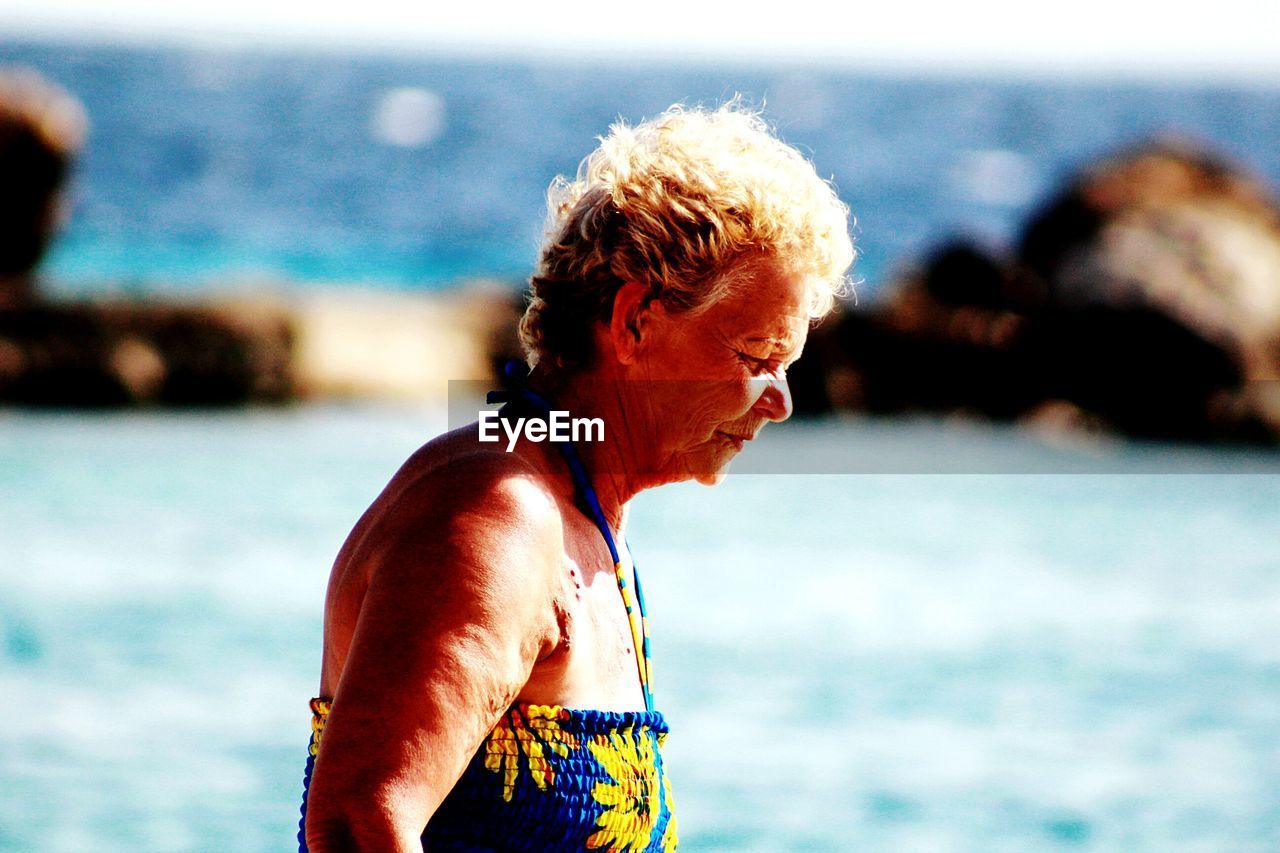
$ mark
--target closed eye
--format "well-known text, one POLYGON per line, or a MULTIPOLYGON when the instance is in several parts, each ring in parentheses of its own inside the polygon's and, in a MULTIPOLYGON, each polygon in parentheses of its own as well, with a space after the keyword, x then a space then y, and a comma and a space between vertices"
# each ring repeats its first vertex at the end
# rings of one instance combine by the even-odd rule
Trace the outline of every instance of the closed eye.
POLYGON ((783 368, 783 363, 777 359, 756 357, 748 354, 739 352, 739 358, 750 370, 754 374, 759 374, 773 372, 783 368))

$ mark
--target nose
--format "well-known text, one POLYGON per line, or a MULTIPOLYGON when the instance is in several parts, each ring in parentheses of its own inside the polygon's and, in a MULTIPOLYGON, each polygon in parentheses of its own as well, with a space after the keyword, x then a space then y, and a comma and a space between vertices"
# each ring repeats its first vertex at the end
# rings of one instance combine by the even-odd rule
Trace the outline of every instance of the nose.
POLYGON ((793 408, 791 395, 784 368, 780 368, 768 375, 756 379, 762 386, 753 410, 765 419, 776 422, 784 421, 791 416, 793 408))

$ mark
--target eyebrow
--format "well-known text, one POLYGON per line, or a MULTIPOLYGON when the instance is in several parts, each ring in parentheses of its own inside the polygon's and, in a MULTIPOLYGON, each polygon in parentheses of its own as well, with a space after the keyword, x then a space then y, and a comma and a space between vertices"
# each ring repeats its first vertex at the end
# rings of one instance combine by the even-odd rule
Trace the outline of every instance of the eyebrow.
POLYGON ((793 348, 795 344, 794 338, 781 338, 773 336, 758 336, 745 339, 747 343, 766 343, 780 349, 786 349, 793 348))
POLYGON ((794 363, 799 358, 803 351, 803 343, 797 344, 788 340, 772 336, 757 336, 745 339, 749 343, 767 343, 773 348, 787 352, 790 357, 788 360, 788 364, 794 363))

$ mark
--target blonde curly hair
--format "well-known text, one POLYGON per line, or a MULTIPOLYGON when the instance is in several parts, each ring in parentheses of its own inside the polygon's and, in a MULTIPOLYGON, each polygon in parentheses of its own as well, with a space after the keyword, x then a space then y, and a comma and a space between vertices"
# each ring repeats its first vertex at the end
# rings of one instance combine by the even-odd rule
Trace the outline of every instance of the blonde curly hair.
POLYGON ((618 121, 579 167, 575 180, 557 177, 548 190, 549 225, 519 332, 529 364, 552 376, 590 365, 593 356, 591 324, 609 320, 616 291, 627 282, 640 282, 670 311, 697 311, 723 297, 735 285, 748 261, 769 257, 810 281, 810 317, 822 317, 848 288, 847 271, 855 255, 849 232, 849 210, 800 152, 778 140, 757 112, 736 99, 715 109, 673 106, 656 118, 632 127, 618 121))

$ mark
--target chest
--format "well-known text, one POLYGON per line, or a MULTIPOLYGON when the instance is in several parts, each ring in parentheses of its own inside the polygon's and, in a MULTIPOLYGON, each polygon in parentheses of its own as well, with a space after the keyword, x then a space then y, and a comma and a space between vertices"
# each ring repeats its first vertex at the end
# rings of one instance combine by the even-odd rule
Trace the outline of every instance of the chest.
POLYGON ((635 642, 640 636, 641 617, 634 595, 629 592, 635 589, 634 571, 624 549, 622 576, 628 590, 633 612, 629 615, 612 560, 598 533, 592 528, 595 540, 569 540, 565 552, 556 606, 561 638, 556 651, 535 668, 535 677, 541 677, 553 692, 564 697, 560 702, 570 707, 643 707, 635 642))

